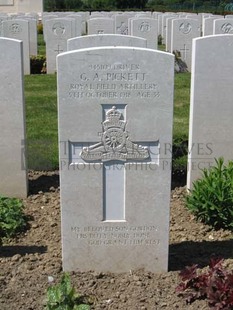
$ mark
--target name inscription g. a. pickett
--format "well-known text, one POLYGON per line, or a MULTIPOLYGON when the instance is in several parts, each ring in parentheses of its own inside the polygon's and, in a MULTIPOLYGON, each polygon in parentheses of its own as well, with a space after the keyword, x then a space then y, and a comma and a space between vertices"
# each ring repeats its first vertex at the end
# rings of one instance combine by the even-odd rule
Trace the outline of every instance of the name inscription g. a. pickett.
POLYGON ((87 71, 80 73, 76 83, 70 83, 68 87, 68 98, 75 100, 86 98, 116 99, 123 98, 156 98, 160 97, 158 86, 154 81, 150 81, 148 73, 144 72, 138 64, 127 64, 127 65, 121 64, 95 64, 89 65, 87 71))

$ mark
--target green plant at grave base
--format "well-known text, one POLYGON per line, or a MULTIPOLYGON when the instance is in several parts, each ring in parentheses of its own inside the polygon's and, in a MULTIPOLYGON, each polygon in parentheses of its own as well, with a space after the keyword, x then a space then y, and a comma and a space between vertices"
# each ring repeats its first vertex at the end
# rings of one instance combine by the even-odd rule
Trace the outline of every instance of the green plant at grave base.
POLYGON ((87 303, 84 296, 79 296, 81 295, 76 294, 74 288, 72 287, 70 277, 68 273, 63 274, 60 284, 49 286, 47 290, 47 305, 46 309, 49 310, 88 310, 91 308, 90 307, 87 303))
POLYGON ((39 56, 31 56, 30 59, 31 74, 45 74, 46 72, 46 57, 42 55, 37 55, 39 56))
POLYGON ((158 36, 158 45, 162 45, 162 37, 160 33, 158 36))
POLYGON ((177 287, 176 291, 180 297, 181 296, 185 298, 187 303, 190 304, 196 300, 201 299, 207 299, 209 305, 211 309, 220 310, 233 310, 233 272, 226 269, 223 264, 223 259, 216 258, 212 258, 210 261, 209 268, 204 271, 198 272, 198 266, 196 265, 189 266, 182 270, 179 275, 182 281, 177 287))
POLYGON ((14 198, 9 198, 0 196, 0 237, 1 239, 6 237, 7 238, 14 237, 17 233, 21 232, 26 228, 27 224, 27 219, 24 213, 23 212, 24 207, 22 201, 18 199, 14 198))
POLYGON ((217 229, 222 228, 233 230, 233 161, 229 161, 227 165, 224 165, 224 158, 219 158, 216 162, 216 166, 215 166, 208 170, 204 169, 202 178, 193 182, 193 188, 190 192, 186 197, 186 205, 188 209, 195 214, 195 216, 203 222, 217 229))

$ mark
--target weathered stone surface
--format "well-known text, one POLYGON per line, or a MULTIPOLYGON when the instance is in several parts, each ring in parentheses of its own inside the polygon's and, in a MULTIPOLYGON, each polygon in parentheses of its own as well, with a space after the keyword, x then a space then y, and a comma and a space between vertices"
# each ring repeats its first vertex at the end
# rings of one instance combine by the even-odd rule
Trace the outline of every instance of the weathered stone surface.
POLYGON ((23 75, 22 42, 16 40, 4 38, 0 38, 0 55, 1 69, 0 74, 1 78, 0 91, 0 131, 1 135, 0 142, 0 195, 11 197, 25 198, 27 195, 27 175, 26 164, 25 135, 25 116, 24 105, 23 82, 23 75))

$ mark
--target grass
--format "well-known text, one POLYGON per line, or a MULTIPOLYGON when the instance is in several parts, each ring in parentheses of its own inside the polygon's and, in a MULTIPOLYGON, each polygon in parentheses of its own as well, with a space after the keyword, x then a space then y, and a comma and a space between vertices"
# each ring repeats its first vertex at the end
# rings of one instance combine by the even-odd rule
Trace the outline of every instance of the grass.
POLYGON ((44 40, 43 34, 38 34, 38 55, 42 55, 45 56, 46 54, 46 48, 44 40))
POLYGON ((26 125, 27 141, 29 164, 29 169, 42 170, 50 170, 58 168, 58 138, 57 115, 56 77, 56 75, 31 75, 29 76, 25 76, 25 91, 26 113, 26 125))
POLYGON ((189 117, 190 95, 190 85, 191 73, 180 73, 175 75, 175 84, 174 89, 175 87, 174 96, 174 127, 173 132, 175 141, 184 141, 188 140, 189 121, 189 117))

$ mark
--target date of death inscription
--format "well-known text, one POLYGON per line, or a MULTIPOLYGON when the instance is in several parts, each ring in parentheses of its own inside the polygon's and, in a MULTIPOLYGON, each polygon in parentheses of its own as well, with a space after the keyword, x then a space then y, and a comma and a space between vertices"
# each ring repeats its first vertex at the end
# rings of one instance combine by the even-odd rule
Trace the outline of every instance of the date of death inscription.
POLYGON ((161 240, 155 238, 155 235, 158 229, 154 226, 113 226, 89 226, 83 227, 75 226, 71 226, 70 231, 72 235, 80 241, 84 242, 90 246, 134 246, 159 245, 161 240))

